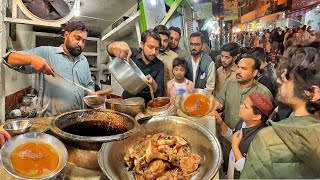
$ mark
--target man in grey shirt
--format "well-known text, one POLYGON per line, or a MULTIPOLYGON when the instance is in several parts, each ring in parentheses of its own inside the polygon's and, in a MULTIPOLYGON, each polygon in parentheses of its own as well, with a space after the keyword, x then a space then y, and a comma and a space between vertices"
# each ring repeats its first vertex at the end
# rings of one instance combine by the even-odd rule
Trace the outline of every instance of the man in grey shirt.
POLYGON ((94 83, 91 79, 91 75, 88 62, 85 56, 81 54, 85 45, 88 34, 88 30, 85 25, 85 24, 80 21, 73 21, 75 22, 70 22, 66 25, 64 35, 64 43, 58 47, 44 46, 25 51, 17 52, 10 52, 5 55, 4 59, 5 59, 4 63, 9 67, 19 72, 28 74, 35 73, 39 73, 39 96, 37 112, 39 116, 55 116, 65 112, 84 108, 83 97, 87 95, 87 92, 80 88, 74 86, 60 78, 56 77, 55 73, 56 73, 62 76, 86 87, 94 91, 94 83))

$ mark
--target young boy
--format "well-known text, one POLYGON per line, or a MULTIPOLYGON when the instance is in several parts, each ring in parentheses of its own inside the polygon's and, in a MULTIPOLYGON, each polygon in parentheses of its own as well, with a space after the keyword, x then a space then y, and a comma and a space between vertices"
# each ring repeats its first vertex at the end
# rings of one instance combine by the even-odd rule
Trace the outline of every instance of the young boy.
POLYGON ((166 95, 171 99, 171 103, 175 103, 178 102, 179 98, 184 92, 194 90, 194 86, 193 82, 185 78, 185 74, 187 73, 187 69, 188 65, 186 60, 185 59, 181 57, 178 57, 174 59, 173 62, 172 67, 173 65, 173 71, 174 79, 171 80, 167 82, 166 87, 166 95))
POLYGON ((227 179, 239 179, 240 173, 244 167, 245 159, 247 153, 251 142, 258 131, 267 126, 265 123, 269 115, 273 112, 274 108, 272 101, 262 94, 257 92, 253 92, 245 99, 243 103, 240 107, 239 114, 240 120, 235 128, 235 133, 222 121, 217 118, 217 122, 221 129, 222 136, 224 136, 228 141, 232 143, 232 149, 229 155, 229 162, 227 175, 227 179))

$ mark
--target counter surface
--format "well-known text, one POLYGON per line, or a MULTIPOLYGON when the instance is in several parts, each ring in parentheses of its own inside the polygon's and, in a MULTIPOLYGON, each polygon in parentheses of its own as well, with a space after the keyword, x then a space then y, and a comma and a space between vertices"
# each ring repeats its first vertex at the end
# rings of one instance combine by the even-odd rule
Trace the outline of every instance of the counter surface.
MULTIPOLYGON (((95 171, 79 167, 73 164, 68 162, 66 166, 62 171, 58 177, 55 179, 59 179, 86 180, 103 180, 108 178, 101 172, 103 171, 95 171)), ((50 123, 53 119, 53 117, 39 118, 28 118, 31 122, 32 123, 32 127, 30 128, 30 132, 45 132, 49 130, 50 124, 50 123)), ((209 118, 205 118, 199 122, 208 128, 208 129, 216 135, 215 123, 215 119, 216 118, 213 117, 209 118)), ((2 165, 0 167, 0 174, 1 180, 15 180, 17 179, 6 172, 2 165)), ((215 179, 219 179, 219 173, 217 173, 217 175, 213 178, 215 179)), ((14 120, 8 120, 4 123, 7 123, 14 120)), ((3 123, 0 127, 1 130, 3 125, 3 123)))

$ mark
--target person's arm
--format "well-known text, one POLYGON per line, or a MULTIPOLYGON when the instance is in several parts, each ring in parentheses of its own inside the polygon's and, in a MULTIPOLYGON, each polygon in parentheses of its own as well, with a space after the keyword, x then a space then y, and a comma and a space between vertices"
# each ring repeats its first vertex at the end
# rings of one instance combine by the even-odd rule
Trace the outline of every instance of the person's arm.
POLYGON ((11 139, 11 138, 10 134, 6 131, 4 130, 0 130, 0 148, 4 145, 7 140, 11 139))
POLYGON ((162 64, 160 68, 159 66, 160 70, 157 75, 154 81, 155 81, 155 83, 157 86, 158 87, 154 89, 157 89, 154 91, 156 96, 159 97, 165 96, 164 95, 164 88, 165 90, 164 85, 164 67, 163 63, 160 64, 162 64))
POLYGON ((209 66, 208 69, 208 73, 206 85, 205 90, 209 91, 211 94, 214 90, 215 86, 216 75, 215 77, 216 74, 215 65, 213 61, 212 61, 209 66))
POLYGON ((221 135, 225 138, 231 143, 232 142, 233 132, 224 122, 224 121, 221 120, 221 121, 216 118, 218 124, 221 130, 221 135))
POLYGON ((132 56, 132 52, 129 46, 126 42, 111 42, 113 43, 108 44, 106 48, 107 48, 107 53, 108 51, 109 55, 117 57, 121 59, 128 60, 132 56))
POLYGON ((243 135, 241 130, 235 132, 232 137, 232 150, 234 154, 235 158, 235 168, 236 170, 241 172, 243 170, 245 162, 245 158, 242 154, 239 147, 240 143, 242 139, 243 135))
MULTIPOLYGON (((12 52, 7 56, 6 61, 10 66, 14 67, 18 67, 30 65, 38 72, 43 73, 49 75, 55 76, 54 72, 50 66, 48 62, 41 57, 37 55, 31 54, 24 54, 16 52, 12 52)), ((37 49, 33 50, 36 51, 36 50, 37 49)))

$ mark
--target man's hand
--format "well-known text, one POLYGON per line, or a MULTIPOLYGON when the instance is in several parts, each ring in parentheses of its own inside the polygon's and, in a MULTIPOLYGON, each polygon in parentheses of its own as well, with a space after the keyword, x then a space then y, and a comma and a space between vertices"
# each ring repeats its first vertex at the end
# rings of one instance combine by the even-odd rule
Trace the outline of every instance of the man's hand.
POLYGON ((0 130, 0 148, 4 145, 7 140, 11 139, 11 138, 10 134, 6 131, 4 130, 0 130))
POLYGON ((239 147, 239 145, 242 139, 243 135, 241 130, 240 130, 236 132, 235 132, 232 137, 232 147, 239 147))
POLYGON ((129 46, 126 42, 114 42, 108 45, 110 46, 107 47, 107 51, 113 55, 121 59, 123 59, 129 61, 130 57, 131 57, 132 53, 129 46))
POLYGON ((154 92, 157 90, 158 86, 156 82, 152 77, 151 75, 147 75, 146 78, 147 78, 147 82, 146 82, 149 86, 150 84, 154 92))
POLYGON ((216 119, 217 124, 221 125, 223 122, 222 118, 219 113, 215 110, 214 110, 211 115, 215 117, 216 119))
POLYGON ((221 103, 216 100, 215 101, 215 105, 214 110, 221 110, 223 107, 221 103))
POLYGON ((31 59, 30 63, 34 69, 38 72, 40 72, 44 74, 51 75, 55 77, 54 71, 52 69, 48 63, 42 58, 38 56, 34 55, 29 55, 32 57, 28 57, 31 59))

